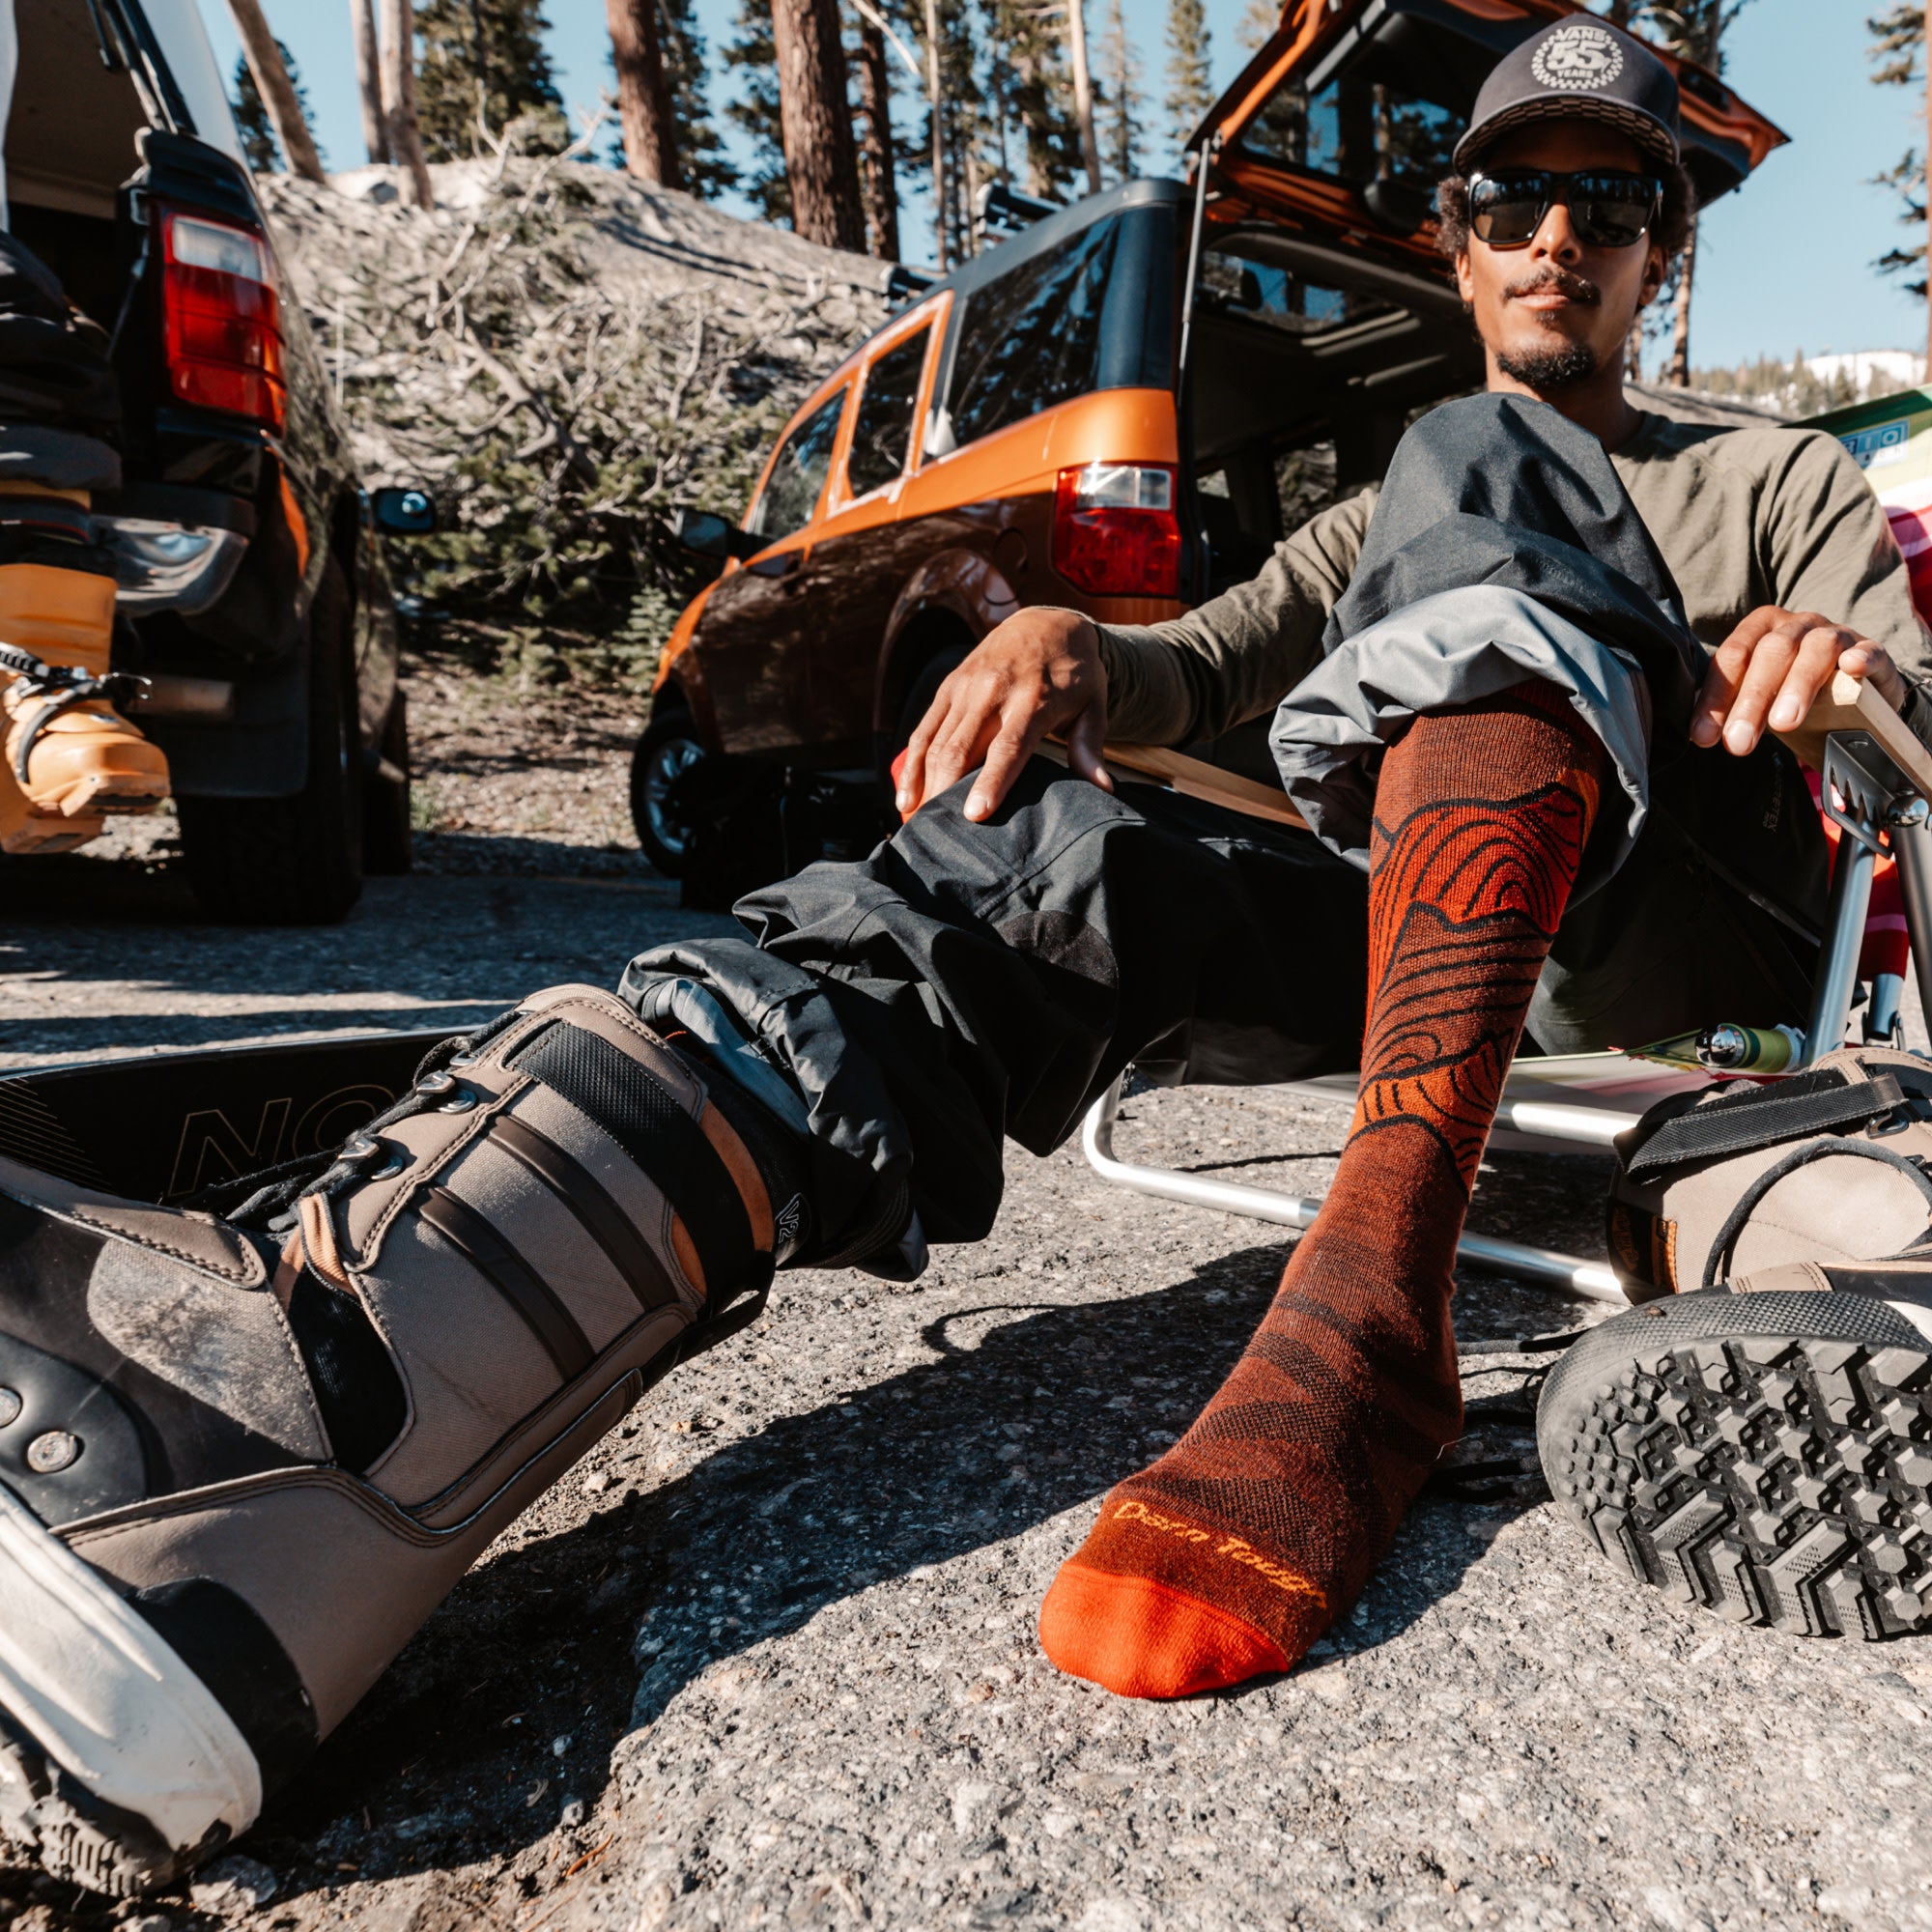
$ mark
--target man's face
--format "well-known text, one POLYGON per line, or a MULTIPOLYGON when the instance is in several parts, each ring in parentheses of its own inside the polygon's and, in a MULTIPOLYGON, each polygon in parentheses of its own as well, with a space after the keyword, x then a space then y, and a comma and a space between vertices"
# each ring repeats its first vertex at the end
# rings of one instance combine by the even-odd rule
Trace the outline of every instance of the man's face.
MULTIPOLYGON (((1566 205, 1552 204, 1528 245, 1497 250, 1472 235, 1456 264, 1460 292, 1471 310, 1493 369, 1534 390, 1560 389, 1586 380, 1599 369, 1620 364, 1626 340, 1638 310, 1656 295, 1664 271, 1663 248, 1648 234, 1634 244, 1615 249, 1586 245, 1577 236, 1566 205)), ((1654 172, 1656 167, 1628 137, 1587 121, 1558 121, 1531 125, 1503 137, 1485 154, 1477 171, 1493 173, 1506 168, 1543 168, 1565 173, 1595 168, 1654 172)))

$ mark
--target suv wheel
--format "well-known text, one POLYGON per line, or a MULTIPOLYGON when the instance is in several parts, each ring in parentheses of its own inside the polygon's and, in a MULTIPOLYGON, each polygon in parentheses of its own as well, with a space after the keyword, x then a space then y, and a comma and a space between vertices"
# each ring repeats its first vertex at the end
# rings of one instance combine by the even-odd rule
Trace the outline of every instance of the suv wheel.
POLYGON ((366 772, 363 792, 362 867, 365 875, 379 876, 409 874, 412 864, 411 760, 406 692, 398 685, 384 724, 379 745, 382 764, 366 772))
POLYGON ((635 830, 643 853, 657 870, 670 878, 682 878, 691 859, 693 829, 678 814, 669 794, 674 783, 708 754, 699 741, 690 715, 680 708, 661 711, 641 733, 634 753, 630 778, 630 802, 635 830))
POLYGON ((338 567, 331 558, 326 568, 309 616, 310 671, 307 778, 300 792, 275 799, 182 797, 178 804, 186 871, 198 901, 208 917, 231 923, 280 925, 335 923, 344 918, 360 895, 363 785, 354 696, 350 600, 338 567))

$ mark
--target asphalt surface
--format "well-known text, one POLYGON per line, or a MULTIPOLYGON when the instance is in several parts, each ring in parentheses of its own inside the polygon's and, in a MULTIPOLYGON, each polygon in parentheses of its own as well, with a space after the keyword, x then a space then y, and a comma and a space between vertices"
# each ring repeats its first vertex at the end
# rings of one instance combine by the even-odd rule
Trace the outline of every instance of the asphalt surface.
MULTIPOLYGON (((901 1288, 851 1272, 788 1276, 756 1328, 683 1370, 497 1545, 247 1841, 187 1894, 114 1910, 0 1866, 0 1922, 40 1932, 97 1925, 441 1932, 442 1928, 970 1927, 1713 1927, 1932 1924, 1931 1649, 1808 1641, 1736 1627, 1625 1582, 1551 1508, 1538 1479, 1499 1477, 1483 1498, 1428 1494, 1352 1617, 1288 1680, 1172 1706, 1126 1703, 1055 1674, 1033 1636, 1037 1600, 1110 1484, 1158 1452, 1212 1392, 1264 1309, 1288 1248, 1273 1227, 1137 1198, 1100 1184, 1071 1147, 1043 1161, 1014 1151, 997 1231, 901 1288)), ((528 851, 519 874, 378 880, 341 929, 286 934, 198 925, 166 864, 7 866, 0 953, 0 1065, 482 1016, 530 987, 575 978, 610 983, 631 951, 726 923, 682 912, 662 881, 556 878, 528 851)), ((1121 1151, 1302 1192, 1324 1184, 1348 1108, 1285 1091, 1201 1090, 1130 1098, 1121 1151)), ((1473 1227, 1598 1254, 1599 1160, 1496 1151, 1484 1169, 1473 1227)), ((1522 1363, 1470 1376, 1464 1463, 1532 1457, 1522 1363)), ((1600 1314, 1553 1295, 1466 1276, 1458 1314, 1464 1337, 1561 1329, 1600 1314)))

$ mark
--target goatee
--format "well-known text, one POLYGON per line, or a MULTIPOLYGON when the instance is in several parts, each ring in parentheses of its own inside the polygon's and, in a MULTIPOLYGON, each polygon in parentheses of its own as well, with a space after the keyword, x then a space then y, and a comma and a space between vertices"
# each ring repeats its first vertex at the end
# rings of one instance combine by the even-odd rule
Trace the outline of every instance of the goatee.
POLYGON ((1561 346, 1496 352, 1496 366, 1502 374, 1541 394, 1583 384, 1596 375, 1600 364, 1595 351, 1588 343, 1566 343, 1561 346))

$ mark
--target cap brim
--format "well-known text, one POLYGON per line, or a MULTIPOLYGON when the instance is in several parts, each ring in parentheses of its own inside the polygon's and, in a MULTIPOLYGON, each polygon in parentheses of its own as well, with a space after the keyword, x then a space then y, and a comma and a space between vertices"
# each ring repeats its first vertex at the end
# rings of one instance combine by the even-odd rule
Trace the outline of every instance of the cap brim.
POLYGON ((1537 122, 1556 120, 1586 120, 1605 124, 1627 135, 1651 158, 1665 166, 1675 166, 1681 158, 1677 134, 1655 116, 1618 100, 1602 98, 1540 96, 1501 109, 1466 132, 1454 150, 1453 162, 1459 172, 1465 172, 1488 147, 1502 135, 1518 128, 1537 122))

